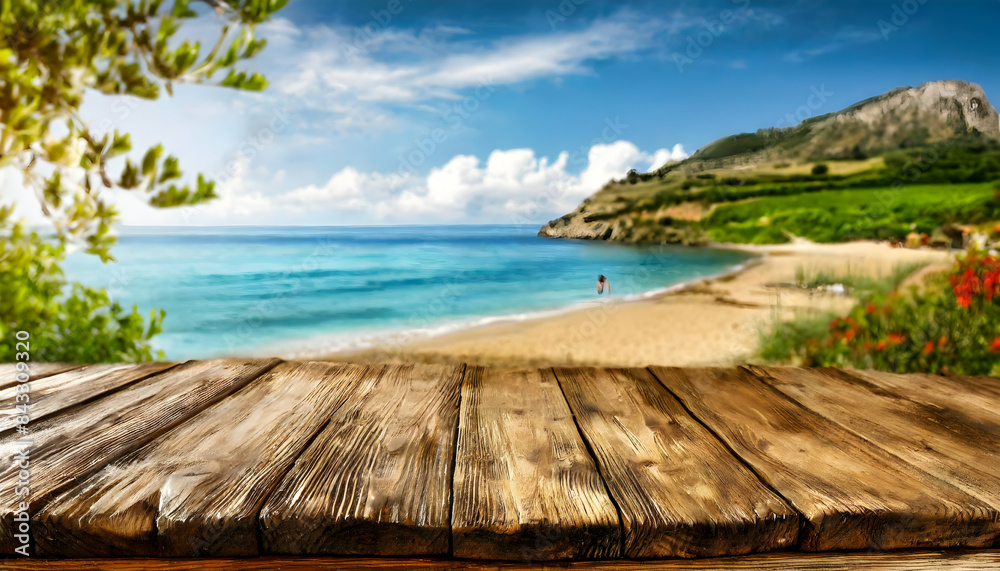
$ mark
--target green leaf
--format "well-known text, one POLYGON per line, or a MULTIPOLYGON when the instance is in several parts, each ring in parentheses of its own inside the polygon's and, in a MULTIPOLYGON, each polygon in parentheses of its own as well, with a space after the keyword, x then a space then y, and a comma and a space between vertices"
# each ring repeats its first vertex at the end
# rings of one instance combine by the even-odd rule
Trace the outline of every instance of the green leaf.
POLYGON ((131 151, 131 142, 129 133, 120 134, 118 130, 115 130, 111 146, 107 153, 108 158, 113 158, 122 155, 131 151))
POLYGON ((163 151, 162 145, 157 145, 157 146, 150 148, 145 155, 142 162, 142 174, 144 177, 148 177, 154 174, 156 167, 156 163, 163 151))
POLYGON ((168 156, 164 162, 158 182, 161 183, 178 178, 182 175, 179 166, 179 162, 177 158, 173 156, 168 156))

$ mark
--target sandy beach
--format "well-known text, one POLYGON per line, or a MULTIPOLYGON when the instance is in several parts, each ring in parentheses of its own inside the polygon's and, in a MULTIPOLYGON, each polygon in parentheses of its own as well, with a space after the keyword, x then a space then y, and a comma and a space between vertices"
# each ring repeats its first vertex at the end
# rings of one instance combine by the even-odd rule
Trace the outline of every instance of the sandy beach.
POLYGON ((795 286, 797 274, 814 277, 819 271, 838 276, 850 275, 889 276, 897 266, 916 264, 945 268, 954 255, 944 251, 895 249, 884 243, 864 242, 825 244, 798 242, 771 246, 728 246, 761 255, 742 269, 718 278, 698 281, 668 293, 637 300, 602 300, 596 296, 593 305, 557 315, 524 321, 502 322, 421 340, 393 344, 368 350, 326 356, 329 360, 364 362, 392 362, 463 363, 500 366, 559 366, 582 365, 605 366, 727 366, 754 361, 761 335, 771 330, 778 319, 788 319, 805 312, 846 311, 854 302, 850 297, 830 292, 805 290, 795 286))

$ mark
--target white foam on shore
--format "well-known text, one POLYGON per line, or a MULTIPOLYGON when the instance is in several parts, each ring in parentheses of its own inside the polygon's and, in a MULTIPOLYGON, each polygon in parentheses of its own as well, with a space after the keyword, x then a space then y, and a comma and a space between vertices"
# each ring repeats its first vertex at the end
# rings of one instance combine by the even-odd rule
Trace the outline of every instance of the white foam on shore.
POLYGON ((321 358, 379 348, 384 348, 388 354, 409 344, 466 330, 470 330, 496 324, 521 322, 548 318, 591 307, 621 302, 632 302, 674 293, 706 280, 717 280, 741 272, 762 257, 754 257, 727 268, 716 274, 695 278, 646 292, 618 297, 608 297, 582 301, 551 309, 454 321, 425 328, 372 330, 316 335, 303 339, 285 341, 252 350, 253 355, 265 354, 291 360, 303 360, 321 358))

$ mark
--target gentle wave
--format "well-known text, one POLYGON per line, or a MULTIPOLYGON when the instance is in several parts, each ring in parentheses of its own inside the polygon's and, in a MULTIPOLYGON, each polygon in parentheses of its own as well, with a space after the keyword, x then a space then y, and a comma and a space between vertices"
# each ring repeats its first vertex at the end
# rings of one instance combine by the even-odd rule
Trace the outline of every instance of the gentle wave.
POLYGON ((623 302, 627 303, 676 293, 705 280, 715 280, 739 273, 756 262, 756 257, 741 263, 733 265, 716 274, 697 278, 640 293, 616 297, 609 297, 577 302, 558 308, 505 315, 490 316, 438 325, 434 327, 374 332, 314 336, 298 340, 283 342, 241 356, 272 355, 286 359, 296 360, 330 358, 339 355, 381 348, 388 349, 428 340, 467 330, 471 330, 498 324, 525 322, 560 316, 591 307, 623 302))

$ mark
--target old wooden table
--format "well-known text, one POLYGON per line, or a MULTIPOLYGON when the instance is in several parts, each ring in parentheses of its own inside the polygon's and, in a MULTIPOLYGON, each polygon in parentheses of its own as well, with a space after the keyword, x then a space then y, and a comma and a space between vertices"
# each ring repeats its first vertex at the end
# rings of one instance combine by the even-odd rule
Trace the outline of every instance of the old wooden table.
MULTIPOLYGON (((31 420, 24 432, 16 424, 14 368, 0 364, 0 454, 9 459, 26 450, 31 491, 23 494, 24 467, 7 461, 0 475, 0 548, 14 569, 44 564, 13 560, 27 538, 34 558, 231 558, 244 568, 323 561, 377 567, 382 556, 401 566, 471 566, 474 560, 541 561, 619 560, 624 569, 657 558, 665 568, 685 568, 675 558, 755 557, 723 560, 731 564, 843 566, 844 560, 871 566, 961 563, 973 567, 1000 564, 995 548, 1000 532, 1000 380, 787 368, 696 369, 557 369, 505 370, 460 366, 387 366, 265 360, 218 360, 130 366, 36 366, 30 384, 31 420)), ((225 568, 227 559, 204 560, 206 567, 225 568)), ((122 570, 145 560, 125 559, 117 563, 122 570)))

